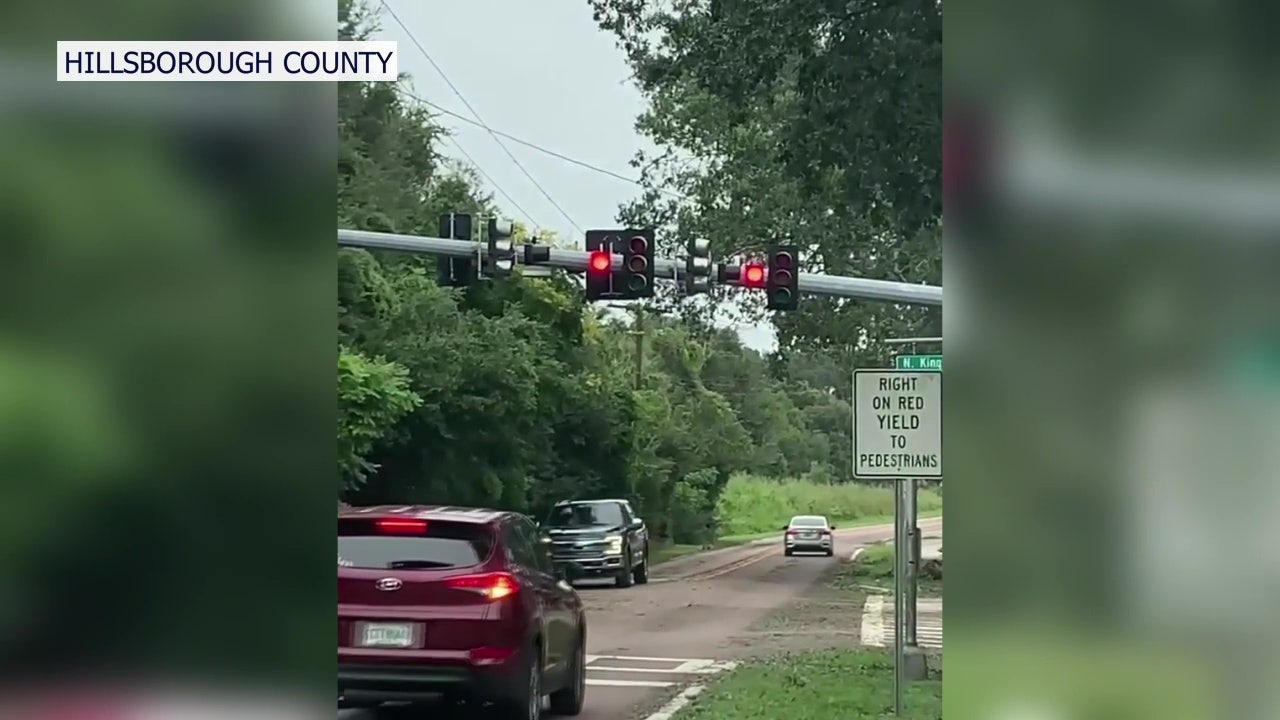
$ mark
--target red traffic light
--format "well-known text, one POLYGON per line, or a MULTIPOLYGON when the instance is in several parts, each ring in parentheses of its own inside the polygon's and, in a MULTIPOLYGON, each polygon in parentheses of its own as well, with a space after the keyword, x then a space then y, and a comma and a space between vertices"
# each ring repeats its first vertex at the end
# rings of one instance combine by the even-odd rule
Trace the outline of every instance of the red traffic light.
POLYGON ((746 286, 755 288, 764 287, 765 283, 765 268, 762 264, 756 263, 743 264, 741 271, 741 276, 742 284, 746 286))
POLYGON ((589 270, 596 272, 607 272, 611 269, 612 261, 611 253, 607 251, 591 251, 589 258, 589 270))

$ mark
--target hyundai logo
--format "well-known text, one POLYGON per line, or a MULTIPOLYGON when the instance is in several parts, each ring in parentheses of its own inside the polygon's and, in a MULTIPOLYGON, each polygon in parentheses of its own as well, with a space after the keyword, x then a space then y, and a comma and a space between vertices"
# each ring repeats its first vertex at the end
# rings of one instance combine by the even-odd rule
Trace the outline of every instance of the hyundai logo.
POLYGON ((400 589, 403 583, 400 579, 394 578, 384 578, 377 581, 376 584, 377 589, 384 591, 394 591, 400 589))

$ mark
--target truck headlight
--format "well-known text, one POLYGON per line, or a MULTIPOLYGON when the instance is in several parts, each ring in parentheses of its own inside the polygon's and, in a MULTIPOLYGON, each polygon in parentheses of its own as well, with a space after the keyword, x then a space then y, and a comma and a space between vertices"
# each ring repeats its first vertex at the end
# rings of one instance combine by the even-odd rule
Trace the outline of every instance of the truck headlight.
POLYGON ((622 537, 619 535, 614 535, 606 537, 606 546, 605 553, 611 555, 620 555, 622 551, 622 537))

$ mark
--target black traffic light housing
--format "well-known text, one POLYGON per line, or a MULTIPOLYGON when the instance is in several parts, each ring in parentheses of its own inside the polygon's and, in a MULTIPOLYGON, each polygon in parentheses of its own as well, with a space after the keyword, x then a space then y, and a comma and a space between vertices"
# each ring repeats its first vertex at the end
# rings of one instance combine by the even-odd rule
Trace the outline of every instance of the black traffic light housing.
MULTIPOLYGON (((437 258, 437 283, 443 287, 464 287, 470 285, 476 278, 475 258, 465 257, 442 256, 437 258)), ((451 213, 439 215, 438 223, 438 237, 449 239, 469 241, 473 239, 473 217, 468 214, 451 213)))
POLYGON ((710 292, 712 263, 710 255, 710 242, 703 238, 694 238, 687 243, 686 254, 684 286, 685 293, 690 296, 710 292))
POLYGON ((586 276, 586 298, 589 303, 605 299, 615 299, 619 296, 614 293, 614 274, 612 270, 612 254, 616 243, 621 241, 617 231, 605 230, 591 230, 586 232, 585 246, 590 255, 586 276), (606 256, 610 262, 603 262, 606 256), (602 266, 595 266, 598 261, 602 266))
POLYGON ((513 241, 514 225, 510 220, 502 218, 489 218, 487 225, 487 254, 485 258, 485 272, 490 277, 504 277, 511 274, 515 265, 515 254, 513 241))
POLYGON ((655 233, 653 229, 628 229, 621 234, 623 246, 620 250, 624 260, 621 273, 622 284, 615 283, 614 289, 621 293, 624 299, 650 298, 654 296, 655 264, 655 233))
POLYGON ((775 244, 767 248, 767 263, 768 269, 766 277, 767 308, 770 310, 793 311, 798 309, 799 301, 798 279, 799 269, 799 256, 796 246, 775 244))

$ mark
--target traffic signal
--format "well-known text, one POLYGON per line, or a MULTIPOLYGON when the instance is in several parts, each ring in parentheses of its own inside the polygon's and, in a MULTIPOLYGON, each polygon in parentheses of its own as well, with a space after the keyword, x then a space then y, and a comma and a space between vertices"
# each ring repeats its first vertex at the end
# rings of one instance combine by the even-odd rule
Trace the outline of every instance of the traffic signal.
POLYGON ((589 303, 608 298, 616 298, 613 288, 614 274, 612 270, 612 250, 618 238, 617 234, 611 231, 594 230, 586 232, 586 248, 589 252, 588 263, 586 274, 586 298, 589 303))
POLYGON ((629 230, 623 235, 626 239, 622 252, 623 257, 622 288, 614 287, 626 299, 646 298, 653 297, 655 273, 654 268, 654 231, 651 229, 629 230))
POLYGON ((764 288, 766 284, 766 270, 765 266, 757 261, 747 261, 741 267, 739 273, 739 281, 744 287, 755 288, 764 288))
POLYGON ((509 219, 490 218, 487 227, 487 248, 488 252, 485 258, 486 275, 493 277, 504 277, 510 275, 514 267, 515 261, 515 254, 513 240, 514 227, 509 219))
MULTIPOLYGON (((476 277, 473 257, 464 257, 443 256, 437 258, 437 283, 443 287, 464 287, 472 283, 476 277)), ((446 239, 472 241, 472 215, 450 213, 440 215, 438 221, 438 236, 446 239)))
POLYGON ((609 273, 611 269, 612 259, 612 253, 602 250, 591 252, 589 258, 589 270, 594 273, 603 275, 609 273))
POLYGON ((686 255, 684 286, 686 295, 704 294, 710 290, 710 274, 711 270, 710 247, 709 240, 696 238, 689 241, 686 255))
POLYGON ((799 296, 798 283, 798 252, 794 246, 784 245, 771 245, 767 250, 767 259, 768 267, 766 288, 768 309, 773 310, 790 311, 798 309, 799 296))

